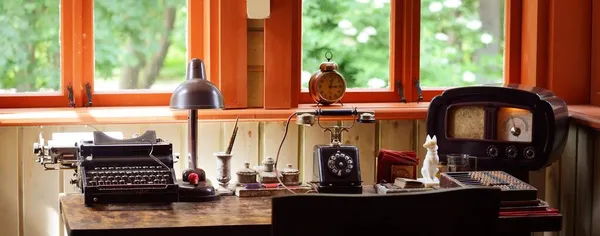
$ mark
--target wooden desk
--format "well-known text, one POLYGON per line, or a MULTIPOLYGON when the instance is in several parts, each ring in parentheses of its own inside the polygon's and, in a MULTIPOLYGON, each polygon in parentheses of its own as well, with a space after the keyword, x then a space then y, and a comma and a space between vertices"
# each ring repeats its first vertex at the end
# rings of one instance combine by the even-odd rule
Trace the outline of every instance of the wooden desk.
MULTIPOLYGON (((271 198, 266 197, 254 198, 240 198, 233 196, 222 197, 218 200, 208 202, 192 203, 174 203, 170 205, 156 206, 133 206, 128 208, 111 206, 99 208, 84 207, 82 194, 72 194, 60 196, 60 207, 62 216, 66 225, 68 234, 72 236, 107 235, 113 236, 120 235, 137 235, 141 236, 158 235, 175 235, 207 233, 213 233, 217 235, 260 235, 265 236, 270 235, 271 213, 271 198)), ((544 231, 560 231, 561 217, 543 217, 501 217, 499 222, 498 229, 511 229, 525 232, 544 231)))

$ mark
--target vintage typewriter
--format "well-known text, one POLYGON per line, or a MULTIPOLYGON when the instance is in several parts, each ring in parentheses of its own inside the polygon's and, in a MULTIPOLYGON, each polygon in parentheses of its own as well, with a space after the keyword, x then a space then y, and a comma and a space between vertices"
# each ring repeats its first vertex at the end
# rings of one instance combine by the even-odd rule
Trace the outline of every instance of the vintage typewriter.
POLYGON ((148 131, 142 135, 131 139, 121 139, 113 138, 102 132, 96 130, 93 134, 93 140, 83 140, 71 146, 46 146, 34 143, 34 152, 38 157, 38 161, 47 169, 75 169, 75 178, 70 182, 76 185, 83 192, 86 205, 120 203, 169 203, 178 201, 178 187, 175 173, 173 168, 174 158, 172 151, 172 144, 157 138, 155 131, 148 131))

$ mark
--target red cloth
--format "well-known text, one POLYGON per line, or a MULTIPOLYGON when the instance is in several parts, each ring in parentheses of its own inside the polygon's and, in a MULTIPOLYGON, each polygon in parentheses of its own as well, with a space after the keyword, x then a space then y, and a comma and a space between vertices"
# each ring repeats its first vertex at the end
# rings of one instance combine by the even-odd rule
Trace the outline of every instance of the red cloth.
POLYGON ((414 166, 418 165, 418 159, 415 151, 397 151, 385 149, 380 149, 379 153, 377 157, 377 177, 376 182, 381 183, 383 179, 388 183, 393 183, 393 180, 391 180, 391 165, 410 165, 414 166))

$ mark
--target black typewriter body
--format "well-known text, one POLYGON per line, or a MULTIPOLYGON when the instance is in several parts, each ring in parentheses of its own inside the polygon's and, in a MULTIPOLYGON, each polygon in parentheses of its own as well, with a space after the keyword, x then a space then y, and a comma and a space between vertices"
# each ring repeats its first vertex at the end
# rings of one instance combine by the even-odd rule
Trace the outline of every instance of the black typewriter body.
POLYGON ((172 144, 163 142, 149 143, 151 142, 99 145, 89 141, 85 141, 79 147, 79 157, 81 161, 79 167, 79 179, 86 205, 117 203, 169 203, 178 201, 178 187, 173 166, 172 144), (161 164, 151 157, 150 154, 163 163, 161 164))

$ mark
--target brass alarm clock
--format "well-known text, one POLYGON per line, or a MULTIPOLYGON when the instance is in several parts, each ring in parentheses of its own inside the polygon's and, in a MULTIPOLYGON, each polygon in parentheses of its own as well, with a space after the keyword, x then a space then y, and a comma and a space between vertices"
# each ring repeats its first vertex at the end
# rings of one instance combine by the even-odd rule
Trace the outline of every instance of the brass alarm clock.
POLYGON ((327 105, 340 102, 346 91, 346 83, 344 77, 338 71, 338 65, 334 62, 331 61, 332 57, 331 51, 325 54, 327 61, 320 64, 320 71, 314 72, 309 81, 309 93, 314 101, 320 104, 327 105))

